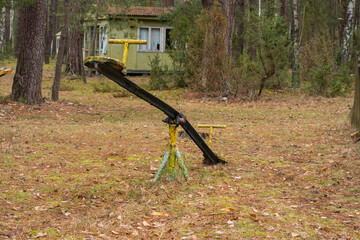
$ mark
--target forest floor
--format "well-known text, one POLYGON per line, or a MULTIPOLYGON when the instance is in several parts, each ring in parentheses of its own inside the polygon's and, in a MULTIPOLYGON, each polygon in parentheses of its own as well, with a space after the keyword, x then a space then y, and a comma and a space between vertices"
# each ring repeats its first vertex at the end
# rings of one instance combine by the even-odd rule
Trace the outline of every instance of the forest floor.
MULTIPOLYGON (((13 74, 0 78, 0 238, 24 239, 28 238, 59 239, 301 239, 360 239, 360 174, 359 147, 351 136, 354 131, 348 124, 352 97, 325 98, 308 96, 290 91, 276 92, 266 92, 260 100, 253 102, 226 101, 202 96, 189 90, 157 91, 151 92, 184 113, 195 128, 202 132, 207 131, 196 127, 198 123, 227 125, 227 129, 216 129, 212 149, 228 161, 227 165, 207 166, 202 164, 202 153, 189 138, 179 138, 178 147, 185 161, 191 179, 186 183, 181 175, 174 181, 168 181, 165 174, 156 184, 151 182, 160 166, 169 138, 167 125, 160 121, 166 117, 163 113, 139 99, 125 92, 111 81, 99 76, 88 79, 88 84, 84 85, 80 80, 67 77, 61 83, 60 101, 52 102, 50 96, 54 65, 45 66, 43 92, 46 102, 40 106, 30 106, 8 100, 11 90, 13 74)), ((147 80, 143 77, 132 77, 141 85, 147 80)))

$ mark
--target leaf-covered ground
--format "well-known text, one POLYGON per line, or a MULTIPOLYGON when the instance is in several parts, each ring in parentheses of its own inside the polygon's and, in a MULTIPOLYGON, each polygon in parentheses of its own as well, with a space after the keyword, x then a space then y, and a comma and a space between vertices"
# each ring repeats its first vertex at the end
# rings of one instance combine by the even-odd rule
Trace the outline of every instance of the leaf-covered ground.
MULTIPOLYGON (((295 239, 360 239, 360 172, 359 149, 350 135, 354 132, 349 126, 348 121, 352 97, 330 99, 286 92, 281 93, 267 92, 260 101, 252 102, 221 101, 200 96, 187 90, 152 92, 183 113, 195 127, 198 123, 225 124, 227 129, 216 129, 212 149, 230 162, 226 165, 206 166, 202 164, 201 153, 189 138, 179 138, 178 147, 185 160, 191 179, 188 183, 179 175, 176 181, 168 181, 165 175, 156 185, 151 182, 160 164, 169 139, 167 126, 161 120, 166 117, 163 113, 139 99, 126 93, 109 81, 98 76, 90 79, 88 85, 83 85, 80 80, 68 77, 62 83, 59 103, 48 100, 42 106, 30 106, 6 100, 11 91, 12 75, 0 78, 0 200, 0 237, 19 239, 33 238, 54 239, 295 239)), ((43 95, 50 100, 53 65, 45 67, 43 87, 43 95)), ((136 81, 141 83, 143 78, 136 77, 136 81)))

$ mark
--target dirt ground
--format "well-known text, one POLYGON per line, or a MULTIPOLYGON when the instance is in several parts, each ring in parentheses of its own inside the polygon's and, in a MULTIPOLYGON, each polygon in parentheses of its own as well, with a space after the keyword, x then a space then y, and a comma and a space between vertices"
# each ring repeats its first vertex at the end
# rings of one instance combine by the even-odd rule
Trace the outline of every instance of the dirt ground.
MULTIPOLYGON (((169 140, 167 125, 160 121, 166 117, 163 113, 139 99, 122 91, 113 83, 99 76, 89 79, 86 86, 80 80, 67 77, 62 83, 59 102, 50 101, 52 66, 45 66, 43 96, 47 98, 44 105, 32 106, 10 101, 5 97, 10 95, 13 73, 0 79, 0 238, 25 239, 259 239, 360 239, 360 176, 359 147, 351 136, 354 131, 348 124, 352 97, 326 98, 309 96, 292 92, 266 92, 260 101, 246 102, 208 98, 185 89, 152 92, 186 115, 194 127, 198 124, 226 124, 228 129, 216 129, 212 149, 228 161, 227 165, 207 166, 202 164, 202 154, 189 138, 179 138, 178 147, 184 159, 191 179, 186 183, 180 173, 175 181, 168 181, 166 174, 155 184, 151 182, 159 168, 169 140)), ((145 78, 135 77, 136 82, 143 83, 145 78)))

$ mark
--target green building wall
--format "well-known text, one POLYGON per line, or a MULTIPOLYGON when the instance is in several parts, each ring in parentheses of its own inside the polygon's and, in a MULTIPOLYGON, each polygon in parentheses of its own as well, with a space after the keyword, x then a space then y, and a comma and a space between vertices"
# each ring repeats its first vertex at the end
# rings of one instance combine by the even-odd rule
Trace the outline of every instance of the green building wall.
MULTIPOLYGON (((167 28, 168 26, 166 22, 162 22, 154 18, 151 19, 137 19, 138 26, 130 26, 131 21, 123 22, 119 19, 115 19, 110 21, 106 20, 99 21, 99 26, 106 26, 107 30, 107 39, 138 39, 138 31, 141 26, 148 27, 156 27, 167 28)), ((138 45, 132 45, 132 43, 129 47, 129 52, 127 62, 127 69, 128 73, 148 73, 151 69, 149 65, 150 59, 155 57, 158 54, 160 58, 160 63, 162 66, 167 65, 172 70, 172 60, 167 52, 153 51, 138 51, 138 45)), ((123 44, 107 44, 107 51, 105 54, 101 52, 97 54, 122 60, 123 56, 123 44)), ((89 41, 84 41, 84 55, 88 56, 89 41)), ((91 26, 89 23, 88 28, 91 26)))

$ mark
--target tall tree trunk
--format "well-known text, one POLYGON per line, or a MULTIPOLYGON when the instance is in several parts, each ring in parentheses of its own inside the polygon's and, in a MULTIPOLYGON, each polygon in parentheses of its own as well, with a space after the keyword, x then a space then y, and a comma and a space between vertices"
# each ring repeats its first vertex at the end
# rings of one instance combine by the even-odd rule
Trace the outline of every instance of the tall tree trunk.
POLYGON ((347 5, 347 0, 341 0, 341 5, 342 9, 340 17, 340 21, 338 27, 338 44, 340 49, 342 48, 343 44, 343 39, 346 22, 347 14, 347 9, 348 3, 347 5))
POLYGON ((291 22, 289 21, 288 12, 288 0, 281 0, 280 15, 281 16, 286 20, 284 21, 291 22))
POLYGON ((85 72, 83 61, 83 51, 81 45, 82 46, 83 33, 82 35, 81 33, 78 45, 80 46, 78 49, 79 52, 78 53, 80 61, 80 70, 83 82, 85 85, 87 82, 85 72))
POLYGON ((51 55, 52 59, 54 59, 57 53, 57 40, 56 35, 59 28, 59 23, 57 15, 58 10, 59 0, 51 0, 54 1, 54 5, 52 6, 53 10, 51 11, 55 14, 51 15, 53 17, 53 21, 52 19, 51 24, 53 24, 52 29, 52 40, 51 55))
MULTIPOLYGON (((97 0, 97 3, 95 13, 94 31, 93 31, 91 40, 89 50, 89 56, 93 56, 96 55, 95 52, 95 46, 97 35, 97 29, 98 19, 98 15, 100 4, 100 0, 97 0)), ((88 72, 88 77, 91 77, 92 73, 92 72, 90 69, 88 72)))
POLYGON ((68 36, 69 21, 70 9, 70 1, 72 0, 64 0, 65 9, 64 12, 64 21, 60 39, 58 55, 57 56, 56 67, 54 81, 52 87, 52 100, 56 102, 59 98, 59 92, 61 73, 63 60, 65 51, 65 47, 68 36))
MULTIPOLYGON (((208 72, 206 69, 207 64, 208 66, 209 60, 207 52, 206 47, 208 44, 210 36, 210 32, 209 32, 208 28, 205 28, 204 45, 203 50, 203 54, 201 66, 202 66, 201 73, 201 78, 200 83, 201 81, 201 86, 205 89, 207 88, 208 80, 208 75, 207 77, 208 72)), ((208 11, 211 6, 213 2, 212 0, 202 0, 202 5, 205 10, 208 11)))
POLYGON ((222 5, 223 12, 226 17, 227 21, 227 24, 225 33, 224 37, 225 47, 226 56, 230 59, 232 55, 232 45, 234 29, 235 17, 235 0, 219 0, 219 1, 222 5))
MULTIPOLYGON (((257 11, 258 11, 258 1, 256 0, 249 0, 249 10, 251 15, 255 14, 253 13, 257 11)), ((248 44, 249 46, 249 54, 251 59, 254 60, 256 59, 256 50, 254 44, 254 43, 251 39, 248 44)))
POLYGON ((360 0, 353 0, 355 1, 354 6, 354 30, 358 28, 359 27, 360 15, 359 13, 360 9, 360 0))
POLYGON ((357 66, 356 70, 355 79, 355 89, 354 104, 351 113, 351 125, 356 128, 359 129, 360 129, 360 53, 357 52, 356 57, 357 66))
POLYGON ((67 57, 67 63, 66 67, 65 72, 70 73, 74 75, 81 75, 81 67, 83 64, 80 59, 79 52, 82 47, 81 42, 81 25, 80 27, 82 5, 82 1, 77 1, 72 3, 71 12, 71 18, 72 26, 70 29, 68 40, 67 57))
POLYGON ((82 19, 82 15, 85 9, 82 5, 87 4, 83 1, 72 2, 71 21, 73 25, 69 34, 68 42, 67 63, 66 67, 65 72, 70 73, 74 75, 78 75, 82 76, 83 83, 86 83, 86 77, 84 71, 83 59, 82 42, 83 36, 81 30, 81 26, 83 21, 82 19))
POLYGON ((7 3, 5 7, 5 21, 4 36, 3 38, 5 46, 4 50, 7 55, 9 53, 11 49, 10 32, 10 24, 11 26, 10 20, 11 10, 12 6, 11 1, 7 3))
POLYGON ((291 0, 292 19, 291 22, 291 30, 292 50, 291 48, 292 61, 291 66, 292 64, 292 77, 291 84, 293 88, 297 88, 300 86, 299 71, 298 57, 299 53, 299 34, 298 13, 297 0, 291 0))
MULTIPOLYGON (((49 64, 49 60, 51 53, 51 48, 54 47, 55 46, 56 47, 56 21, 57 15, 56 17, 57 12, 58 0, 51 0, 50 4, 50 8, 48 20, 48 24, 46 37, 45 54, 45 64, 49 64)), ((54 49, 52 50, 56 52, 56 48, 54 49)))
POLYGON ((238 0, 236 5, 237 15, 237 19, 236 17, 237 23, 236 21, 237 30, 236 28, 237 34, 237 43, 236 54, 236 58, 239 58, 240 55, 243 54, 244 46, 244 39, 243 35, 245 30, 244 24, 245 12, 245 0, 238 0))
POLYGON ((20 5, 19 20, 18 18, 19 47, 18 60, 12 88, 12 99, 16 101, 24 100, 28 104, 39 104, 43 103, 41 89, 43 66, 43 55, 44 51, 46 19, 47 4, 47 0, 38 0, 32 3, 27 3, 20 5))

